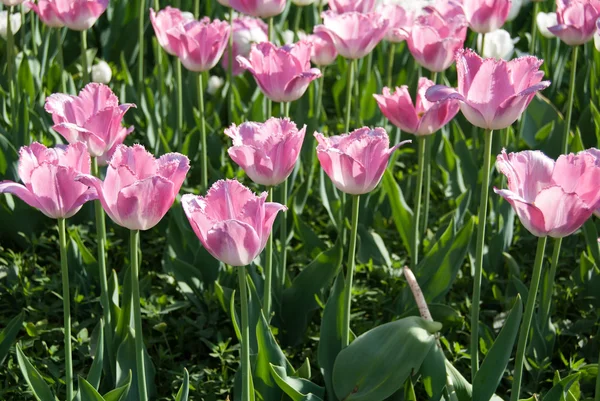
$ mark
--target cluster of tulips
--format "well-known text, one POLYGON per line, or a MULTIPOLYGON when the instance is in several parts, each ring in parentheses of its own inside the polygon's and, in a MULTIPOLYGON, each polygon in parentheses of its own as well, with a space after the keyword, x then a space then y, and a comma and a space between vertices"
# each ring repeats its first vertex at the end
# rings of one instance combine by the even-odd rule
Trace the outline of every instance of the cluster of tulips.
MULTIPOLYGON (((543 61, 531 55, 509 61, 480 57, 475 51, 463 48, 468 28, 483 35, 502 27, 510 10, 510 0, 446 0, 415 7, 394 4, 376 5, 374 0, 332 0, 313 33, 292 44, 281 46, 274 44, 273 17, 283 12, 286 0, 218 0, 243 15, 231 15, 230 21, 209 20, 171 7, 149 13, 158 42, 167 53, 178 58, 177 87, 181 99, 181 65, 197 74, 200 104, 202 196, 184 194, 180 201, 190 224, 205 250, 224 264, 238 267, 241 305, 241 342, 242 401, 254 400, 250 355, 247 280, 246 267, 261 254, 264 288, 261 311, 268 322, 272 315, 273 226, 279 212, 286 212, 289 190, 287 180, 298 162, 306 130, 289 119, 290 104, 303 96, 311 82, 323 76, 321 70, 311 67, 311 62, 323 69, 341 55, 348 63, 345 129, 342 135, 329 136, 316 132, 316 153, 322 168, 337 189, 352 199, 342 322, 342 348, 350 344, 350 313, 360 197, 376 189, 394 152, 409 140, 392 145, 383 127, 350 129, 350 112, 357 60, 369 55, 382 39, 394 43, 405 42, 417 63, 431 72, 431 79, 420 77, 414 103, 408 87, 386 88, 374 98, 385 117, 402 132, 414 135, 417 143, 418 171, 414 208, 412 269, 418 265, 421 206, 428 208, 430 138, 460 112, 474 126, 484 130, 484 145, 471 320, 471 356, 473 377, 479 369, 478 326, 485 232, 490 183, 492 131, 505 129, 519 120, 536 93, 550 86, 539 69, 543 61), (266 189, 260 196, 236 180, 220 180, 210 185, 204 116, 202 72, 212 70, 220 60, 228 72, 229 85, 235 85, 234 76, 249 70, 268 102, 265 121, 233 123, 224 133, 233 141, 227 153, 252 181, 266 189), (456 62, 457 88, 437 84, 439 74, 456 62), (272 102, 280 103, 282 118, 272 117, 272 102), (273 202, 273 188, 281 186, 282 199, 273 202)), ((136 105, 122 104, 108 86, 89 82, 76 97, 62 92, 47 97, 45 110, 52 115, 53 127, 69 144, 49 148, 37 142, 21 148, 18 173, 22 183, 1 181, 0 192, 14 195, 58 222, 63 285, 67 399, 73 400, 69 292, 65 220, 77 213, 85 202, 96 200, 96 220, 103 318, 108 327, 111 317, 107 282, 105 213, 117 224, 131 230, 131 274, 138 392, 141 401, 148 400, 138 282, 139 266, 139 232, 154 228, 171 208, 191 166, 187 156, 172 152, 156 158, 140 145, 127 146, 122 143, 134 129, 122 126, 123 115, 136 105)), ((536 150, 497 155, 497 169, 507 177, 508 188, 493 190, 511 204, 524 227, 539 239, 530 290, 519 335, 511 400, 519 400, 525 352, 535 306, 547 236, 559 239, 575 232, 600 206, 600 151, 593 149, 567 155, 575 73, 572 73, 563 143, 563 154, 556 161, 536 150)), ((29 4, 48 27, 65 27, 82 32, 84 83, 88 80, 85 33, 105 10, 109 0, 40 0, 29 4)), ((548 29, 573 48, 573 71, 576 65, 578 46, 592 40, 600 12, 598 0, 557 0, 557 25, 548 29)), ((284 213, 279 228, 281 236, 279 266, 285 276, 288 236, 284 213)), ((182 130, 181 101, 178 107, 178 130, 182 130)), ((0 0, 11 7, 23 1, 0 0)), ((432 319, 420 299, 424 318, 432 319)), ((395 46, 389 54, 392 67, 395 46)), ((387 85, 392 83, 390 66, 387 85)), ((111 334, 108 328, 105 337, 109 342, 111 334)))

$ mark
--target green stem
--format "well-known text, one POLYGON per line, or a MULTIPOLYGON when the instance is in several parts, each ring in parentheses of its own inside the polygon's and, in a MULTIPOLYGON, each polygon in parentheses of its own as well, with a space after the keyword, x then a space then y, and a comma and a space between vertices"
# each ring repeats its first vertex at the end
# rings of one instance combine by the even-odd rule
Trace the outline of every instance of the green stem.
MULTIPOLYGON (((166 104, 164 100, 167 98, 163 68, 162 57, 162 49, 158 41, 155 41, 155 51, 157 68, 158 74, 160 96, 160 109, 163 116, 167 116, 166 104)), ((159 0, 154 0, 154 9, 158 11, 160 8, 160 4, 159 0)), ((158 153, 158 148, 161 140, 156 140, 156 146, 155 153, 158 153)))
MULTIPOLYGON (((275 33, 274 30, 274 18, 270 17, 268 21, 268 37, 270 42, 274 44, 274 39, 273 37, 275 33)), ((272 100, 265 96, 266 102, 266 116, 265 120, 271 117, 272 117, 272 100)))
POLYGON ((478 219, 478 223, 476 253, 473 290, 471 318, 471 350, 472 380, 475 376, 479 367, 479 360, 478 347, 479 337, 478 333, 479 323, 480 296, 483 264, 483 256, 485 237, 489 189, 491 162, 492 130, 486 129, 484 133, 485 139, 483 151, 484 151, 484 163, 482 169, 482 181, 478 219))
MULTIPOLYGON (((360 105, 361 94, 360 91, 360 74, 361 70, 359 67, 359 61, 360 60, 356 59, 352 61, 355 65, 355 70, 356 78, 353 89, 354 89, 354 95, 355 101, 354 103, 355 121, 356 126, 358 127, 362 126, 362 121, 360 113, 361 110, 360 105)), ((372 52, 366 57, 369 62, 371 60, 372 52)), ((370 68, 366 70, 370 72, 370 68)))
POLYGON ((196 19, 199 19, 200 13, 200 1, 198 0, 194 0, 194 15, 196 19))
POLYGON ((234 84, 233 67, 233 35, 234 27, 233 23, 234 19, 234 12, 233 8, 230 8, 229 18, 230 22, 230 31, 228 48, 228 61, 227 78, 229 82, 228 89, 228 99, 230 118, 230 123, 234 123, 234 106, 235 108, 234 99, 234 93, 233 88, 234 84))
POLYGON ((424 206, 423 215, 423 226, 420 233, 424 233, 427 231, 428 223, 428 219, 430 204, 431 177, 432 172, 431 169, 431 160, 432 136, 425 136, 425 158, 424 162, 425 174, 425 181, 423 193, 424 206))
POLYGON ((175 62, 176 75, 177 87, 177 129, 175 134, 174 143, 178 145, 179 141, 183 139, 183 94, 182 71, 182 65, 180 60, 176 57, 175 62))
POLYGON ((351 111, 352 97, 352 89, 354 81, 354 71, 355 65, 353 60, 348 59, 347 62, 348 65, 346 85, 346 109, 345 124, 345 128, 344 132, 347 133, 349 132, 351 111))
POLYGON ((520 330, 515 361, 515 368, 510 400, 515 401, 519 401, 526 348, 529 331, 531 324, 542 270, 544 254, 547 237, 539 237, 538 242, 534 267, 524 315, 520 330))
MULTIPOLYGON (((270 320, 272 304, 272 264, 273 242, 273 236, 271 232, 266 245, 265 258, 266 256, 264 273, 265 275, 265 279, 263 297, 263 310, 264 314, 268 321, 270 320)), ((272 202, 273 198, 273 188, 269 186, 268 191, 268 195, 267 202, 272 202)))
POLYGON ((574 46, 572 50, 572 55, 571 70, 568 95, 567 110, 564 133, 563 137, 562 146, 562 153, 565 154, 568 152, 568 144, 569 138, 570 128, 572 117, 572 112, 574 100, 574 96, 576 76, 576 72, 578 53, 579 46, 574 46))
POLYGON ((11 17, 14 7, 8 7, 7 14, 6 28, 7 32, 7 75, 9 83, 10 108, 11 112, 11 122, 13 129, 16 129, 16 125, 18 122, 18 114, 16 96, 17 91, 16 88, 17 81, 13 71, 15 59, 14 50, 14 37, 12 31, 11 17))
POLYGON ((202 71, 197 74, 198 97, 199 103, 200 123, 201 145, 201 164, 202 162, 201 171, 201 181, 203 189, 208 189, 208 154, 207 149, 206 126, 205 120, 204 99, 203 74, 202 71))
POLYGON ((58 49, 57 50, 57 56, 60 67, 60 73, 61 91, 63 94, 67 92, 65 72, 64 63, 63 47, 62 38, 62 28, 56 28, 58 49))
POLYGON ((481 37, 481 47, 480 51, 481 57, 484 57, 485 41, 485 33, 481 33, 479 34, 481 37))
MULTIPOLYGON (((116 366, 113 353, 109 351, 113 345, 112 339, 113 330, 108 286, 106 260, 106 234, 105 213, 100 200, 94 201, 97 244, 97 255, 101 294, 100 299, 104 314, 105 330, 105 338, 106 348, 109 359, 110 371, 113 378, 116 378, 116 366)), ((92 162, 91 171, 94 176, 101 178, 99 172, 97 158, 93 157, 92 162)))
POLYGON ((130 230, 130 251, 132 296, 134 323, 137 381, 140 401, 148 401, 148 397, 147 392, 145 376, 144 351, 140 300, 139 285, 139 262, 138 258, 139 246, 139 230, 130 230))
POLYGON ((246 279, 246 270, 245 266, 240 266, 238 269, 238 278, 240 291, 241 307, 241 342, 242 340, 241 355, 242 383, 242 401, 251 401, 252 390, 250 364, 250 351, 249 346, 250 335, 249 324, 248 299, 246 279))
POLYGON ((357 234, 359 214, 360 199, 360 195, 352 195, 352 218, 349 248, 348 259, 344 293, 344 301, 342 335, 342 347, 345 347, 349 345, 351 307, 353 274, 355 267, 355 258, 357 234))
POLYGON ((139 0, 138 27, 138 44, 139 48, 138 55, 138 96, 143 96, 144 90, 144 26, 145 22, 144 20, 146 9, 145 4, 146 0, 139 0))
POLYGON ((85 85, 90 82, 88 62, 87 55, 87 31, 85 30, 81 32, 82 62, 82 80, 83 80, 82 84, 85 85))
POLYGON ((396 48, 396 43, 392 42, 390 44, 389 50, 387 72, 387 87, 391 90, 393 91, 392 85, 393 79, 393 73, 394 59, 396 48))
POLYGON ((425 159, 426 137, 421 136, 417 136, 418 148, 418 160, 417 181, 415 195, 413 221, 413 234, 412 239, 413 257, 411 260, 411 266, 414 271, 418 263, 419 237, 420 232, 419 228, 421 204, 423 188, 423 182, 425 167, 425 159))
MULTIPOLYGON (((32 51, 35 58, 37 58, 38 52, 38 46, 36 40, 36 36, 35 34, 37 31, 36 27, 38 19, 33 17, 31 14, 30 21, 31 38, 32 42, 32 51)), ((24 8, 22 6, 22 12, 24 12, 24 8)))
POLYGON ((538 31, 537 26, 536 17, 540 10, 540 2, 535 1, 533 5, 532 21, 531 30, 531 38, 529 50, 529 54, 535 54, 538 31))
MULTIPOLYGON (((287 214, 282 212, 281 216, 280 237, 281 246, 280 261, 280 277, 282 288, 284 288, 286 279, 287 259, 287 241, 288 237, 287 226, 287 214)), ((281 204, 287 206, 288 200, 288 178, 282 183, 281 190, 281 204)))
POLYGON ((551 267, 549 271, 544 284, 543 287, 540 311, 542 330, 546 329, 548 320, 550 315, 551 304, 554 287, 555 278, 557 270, 560 251, 562 242, 562 238, 556 238, 554 244, 551 262, 551 267))
POLYGON ((322 105, 323 93, 324 80, 326 67, 323 67, 322 71, 322 75, 318 80, 318 85, 317 94, 315 116, 318 123, 320 121, 322 105))
POLYGON ((304 7, 298 6, 295 14, 294 23, 293 27, 294 27, 293 31, 295 36, 298 40, 300 39, 299 34, 299 30, 300 22, 302 14, 304 7))
POLYGON ((70 295, 68 261, 67 250, 66 229, 65 227, 66 223, 64 218, 60 218, 58 221, 59 241, 61 265, 63 300, 64 328, 65 363, 67 400, 69 401, 73 399, 73 375, 72 360, 71 337, 70 295))

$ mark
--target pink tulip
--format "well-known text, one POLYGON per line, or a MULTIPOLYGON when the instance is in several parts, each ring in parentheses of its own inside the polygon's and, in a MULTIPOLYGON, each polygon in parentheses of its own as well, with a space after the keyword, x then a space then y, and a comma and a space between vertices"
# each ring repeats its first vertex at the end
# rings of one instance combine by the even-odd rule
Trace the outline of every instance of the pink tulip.
POLYGON ((38 16, 43 23, 49 27, 58 28, 63 27, 64 24, 54 6, 53 1, 45 0, 38 0, 37 4, 30 1, 25 2, 24 4, 32 9, 38 16))
POLYGON ((213 185, 205 197, 189 194, 183 195, 181 203, 194 231, 207 251, 217 259, 226 264, 233 266, 244 266, 249 264, 261 253, 265 246, 278 212, 288 210, 284 205, 272 202, 266 202, 267 192, 263 192, 260 196, 256 196, 251 190, 234 180, 220 180, 213 185))
POLYGON ((369 13, 374 11, 376 2, 375 0, 329 0, 328 4, 330 8, 334 13, 339 14, 350 12, 369 13))
POLYGON ((474 31, 480 33, 489 33, 502 27, 506 21, 508 17, 511 5, 511 0, 463 0, 463 9, 467 19, 470 28, 474 31))
MULTIPOLYGON (((253 43, 268 42, 268 26, 261 20, 256 18, 243 16, 233 19, 233 60, 232 73, 236 76, 244 72, 244 70, 235 59, 239 56, 248 58, 253 43)), ((227 69, 229 64, 229 51, 227 47, 224 53, 221 63, 224 69, 227 69)))
POLYGON ((269 18, 281 14, 285 8, 286 0, 229 0, 229 5, 235 10, 241 13, 260 18, 269 18))
POLYGON ((460 7, 453 3, 455 7, 451 7, 447 4, 443 9, 439 10, 434 7, 428 7, 424 10, 426 14, 419 16, 410 30, 411 31, 406 33, 409 49, 415 60, 430 71, 439 72, 446 70, 453 62, 456 51, 464 46, 464 42, 466 38, 467 25, 463 15, 460 11, 460 7))
POLYGON ((544 73, 538 69, 543 61, 531 56, 521 57, 510 61, 498 60, 493 58, 483 59, 470 49, 457 51, 456 59, 457 65, 458 90, 440 85, 434 86, 427 90, 426 96, 429 101, 448 101, 455 98, 461 102, 461 111, 470 123, 478 127, 495 130, 508 127, 519 118, 529 104, 536 93, 550 85, 550 81, 541 81, 544 73))
POLYGON ((425 93, 427 89, 433 86, 434 82, 422 76, 419 80, 417 98, 414 106, 407 86, 397 87, 394 94, 390 93, 389 88, 385 87, 383 90, 383 95, 374 95, 375 98, 383 114, 395 125, 403 131, 417 135, 430 135, 437 131, 451 120, 457 113, 460 107, 458 101, 453 101, 435 103, 428 101, 425 97, 425 93))
POLYGON ((313 134, 318 141, 317 154, 322 168, 339 190, 346 193, 356 195, 366 194, 374 189, 381 179, 392 153, 402 145, 412 141, 404 141, 389 149, 389 137, 383 128, 372 129, 364 127, 347 134, 327 137, 320 133, 313 134))
POLYGON ((587 152, 577 154, 561 155, 556 162, 539 151, 526 151, 508 154, 504 151, 497 157, 497 168, 508 178, 508 189, 502 191, 494 187, 495 192, 505 198, 513 207, 524 227, 534 235, 539 237, 548 236, 559 238, 570 235, 583 225, 583 224, 600 205, 600 192, 597 187, 600 180, 600 166, 596 164, 596 158, 587 152))
POLYGON ((77 175, 90 173, 90 157, 84 144, 80 142, 66 146, 57 146, 53 148, 47 148, 41 144, 34 141, 30 146, 21 147, 18 168, 19 176, 24 185, 9 181, 0 181, 0 193, 10 193, 20 198, 29 205, 38 209, 47 216, 54 219, 68 218, 74 215, 86 201, 97 199, 96 191, 81 183, 74 181, 77 175))
POLYGON ((586 43, 592 39, 596 30, 596 22, 600 16, 600 0, 556 0, 556 10, 558 25, 547 28, 551 32, 562 40, 562 41, 571 46, 580 45, 586 43))
POLYGON ((237 60, 241 66, 251 72, 265 96, 275 102, 290 102, 298 99, 303 95, 311 81, 321 77, 320 69, 310 68, 311 45, 308 41, 304 40, 290 46, 278 47, 269 42, 264 42, 253 46, 248 59, 238 56, 237 60))
POLYGON ((397 4, 381 4, 377 9, 378 13, 388 19, 389 23, 388 29, 384 38, 386 40, 390 42, 401 42, 407 39, 407 33, 411 30, 416 18, 415 10, 406 9, 402 6, 397 4))
POLYGON ((389 21, 376 13, 365 14, 356 12, 349 12, 342 14, 337 14, 331 11, 327 11, 322 14, 323 20, 323 25, 316 26, 314 32, 324 31, 329 34, 339 54, 348 59, 358 59, 363 57, 370 53, 386 34, 389 26, 389 21))
POLYGON ((104 181, 88 174, 77 177, 77 181, 96 188, 101 203, 105 211, 114 222, 131 230, 147 230, 155 226, 164 216, 172 205, 190 167, 188 158, 178 153, 172 153, 166 154, 156 159, 140 145, 130 147, 119 145, 108 165, 106 176, 104 181))
POLYGON ((324 66, 334 63, 338 55, 336 48, 329 34, 324 31, 320 31, 308 36, 307 39, 312 45, 311 60, 315 65, 324 66))
POLYGON ((233 161, 240 166, 255 183, 267 186, 276 186, 285 181, 291 173, 297 161, 305 134, 306 126, 298 130, 296 124, 288 119, 271 118, 264 123, 245 122, 239 126, 233 124, 230 128, 225 130, 225 134, 233 139, 233 146, 229 148, 228 152, 233 161))
POLYGON ((54 27, 60 27, 64 25, 70 29, 78 31, 83 31, 88 29, 94 25, 98 19, 105 11, 110 0, 38 0, 37 6, 31 2, 27 4, 39 15, 41 20, 49 26, 54 27))
POLYGON ((166 8, 156 12, 150 7, 150 20, 154 29, 157 39, 162 48, 170 55, 176 56, 175 50, 171 46, 166 32, 171 29, 184 24, 193 19, 185 13, 178 9, 167 6, 166 8))
POLYGON ((168 39, 170 47, 188 70, 196 72, 208 71, 215 66, 222 56, 228 42, 230 31, 230 27, 229 23, 225 21, 215 20, 211 22, 207 17, 200 21, 193 20, 186 23, 178 25, 166 31, 166 35, 168 39))
POLYGON ((124 132, 121 123, 124 115, 130 107, 135 107, 134 104, 119 104, 119 100, 107 85, 96 83, 90 83, 76 96, 61 94, 53 94, 46 99, 45 110, 51 114, 54 124, 53 129, 63 136, 70 144, 80 141, 85 143, 91 156, 98 157, 102 156, 117 144, 121 143, 126 135, 132 132, 132 128, 124 132))

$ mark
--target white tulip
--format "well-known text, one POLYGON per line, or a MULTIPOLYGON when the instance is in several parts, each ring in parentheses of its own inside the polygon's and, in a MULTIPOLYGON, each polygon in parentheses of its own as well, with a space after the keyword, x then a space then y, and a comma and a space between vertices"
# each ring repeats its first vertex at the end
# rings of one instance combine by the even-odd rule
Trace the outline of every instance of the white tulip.
POLYGON ((540 34, 546 38, 551 38, 555 36, 553 33, 548 30, 548 28, 553 26, 558 25, 556 12, 549 13, 539 12, 536 17, 536 23, 540 34))
POLYGON ((511 5, 507 19, 509 21, 511 21, 515 19, 518 15, 521 9, 523 4, 523 0, 511 0, 511 5))
POLYGON ((600 51, 600 30, 597 30, 595 34, 594 35, 594 43, 597 50, 600 51))
POLYGON ((98 83, 107 84, 111 81, 112 75, 112 71, 109 65, 105 61, 101 60, 91 68, 91 75, 92 81, 98 83))
MULTIPOLYGON (((13 35, 18 32, 22 24, 20 11, 19 13, 14 13, 10 16, 11 24, 11 30, 13 35)), ((0 11, 0 34, 3 38, 7 38, 7 15, 8 11, 0 11)))
POLYGON ((24 2, 26 0, 0 0, 0 3, 4 4, 6 6, 13 6, 18 5, 24 2))
MULTIPOLYGON (((518 39, 512 39, 510 35, 506 30, 500 29, 485 34, 483 53, 482 56, 485 58, 492 58, 508 60, 511 58, 514 52, 514 45, 518 39)), ((481 48, 481 35, 478 35, 478 47, 481 48)))
POLYGON ((289 30, 286 30, 281 33, 282 41, 283 39, 283 44, 288 45, 294 43, 294 39, 295 35, 293 31, 289 30))
POLYGON ((208 80, 207 87, 207 91, 210 95, 214 95, 223 85, 225 81, 221 78, 217 76, 210 76, 208 80))

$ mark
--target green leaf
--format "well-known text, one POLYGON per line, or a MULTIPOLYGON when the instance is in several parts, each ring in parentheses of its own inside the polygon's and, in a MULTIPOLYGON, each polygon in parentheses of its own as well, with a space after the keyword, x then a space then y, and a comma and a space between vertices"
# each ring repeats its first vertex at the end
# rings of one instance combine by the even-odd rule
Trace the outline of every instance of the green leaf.
POLYGON ((508 364, 519 329, 522 316, 522 302, 521 297, 517 295, 516 300, 505 322, 503 327, 484 360, 473 381, 473 401, 488 401, 495 392, 508 364))
POLYGON ((413 213, 403 197, 402 191, 396 182, 393 175, 390 170, 386 170, 383 177, 383 190, 387 193, 391 208, 394 222, 402 240, 402 242, 410 257, 412 258, 413 253, 412 245, 410 239, 412 235, 412 228, 413 213))
POLYGON ((555 384, 549 392, 543 397, 542 401, 560 401, 568 396, 568 392, 572 385, 578 382, 581 373, 576 373, 566 377, 555 384))
POLYGON ((55 397, 50 388, 36 368, 31 363, 25 355, 17 343, 16 347, 18 364, 23 375, 35 397, 39 401, 55 401, 55 397))
POLYGON ((18 74, 19 89, 23 95, 24 92, 27 96, 30 102, 33 102, 35 98, 35 88, 33 76, 30 69, 28 56, 23 56, 20 64, 18 74))
POLYGON ((90 383, 83 378, 79 376, 79 390, 81 397, 81 401, 105 401, 105 400, 90 383))
POLYGON ((421 365, 420 371, 421 375, 421 378, 430 401, 437 401, 441 399, 444 390, 446 386, 446 379, 447 375, 445 363, 445 357, 443 352, 438 345, 432 347, 421 365))
POLYGON ((328 401, 338 401, 333 388, 333 374, 334 364, 337 357, 342 348, 342 328, 343 324, 342 319, 343 313, 344 279, 343 274, 341 271, 337 277, 332 288, 329 298, 324 309, 320 331, 320 338, 318 348, 318 361, 326 386, 328 401))
POLYGON ((88 375, 86 383, 90 384, 96 389, 100 388, 99 387, 102 374, 103 365, 104 347, 104 322, 101 318, 98 334, 97 346, 93 362, 88 375))
POLYGON ((129 393, 132 377, 132 373, 130 370, 128 373, 128 379, 125 384, 115 389, 110 391, 104 395, 105 401, 121 401, 125 400, 129 393))
POLYGON ((184 367, 184 379, 175 399, 175 401, 186 401, 188 400, 189 390, 189 375, 188 371, 184 367))
POLYGON ((271 364, 270 365, 272 376, 279 387, 294 401, 301 401, 306 396, 313 393, 316 397, 316 401, 324 399, 325 389, 317 385, 306 379, 288 376, 285 368, 271 364))
MULTIPOLYGON (((447 359, 445 362, 448 375, 449 387, 449 392, 453 394, 453 398, 452 396, 451 399, 456 399, 459 401, 472 401, 472 386, 451 363, 447 359)), ((502 398, 494 394, 491 398, 491 401, 503 401, 502 398)))
POLYGON ((342 350, 337 357, 334 365, 333 378, 334 389, 338 399, 349 401, 380 401, 384 400, 398 390, 414 370, 418 370, 435 342, 435 333, 441 329, 441 323, 427 321, 418 317, 408 317, 403 319, 388 323, 372 329, 358 337, 347 347, 342 350))
POLYGON ((282 312, 283 326, 284 330, 281 338, 284 343, 295 345, 299 344, 306 335, 306 331, 312 312, 319 307, 314 297, 320 295, 325 288, 329 288, 331 283, 338 273, 340 269, 342 262, 343 249, 340 241, 337 241, 333 247, 319 255, 296 276, 291 286, 283 292, 282 312))
POLYGON ((69 235, 76 243, 84 263, 89 264, 93 264, 98 262, 95 257, 90 250, 86 247, 81 238, 76 228, 72 228, 74 229, 69 230, 69 235))
POLYGON ((1 366, 9 352, 10 348, 14 342, 23 324, 25 313, 21 312, 10 321, 6 326, 0 333, 0 366, 1 366))

